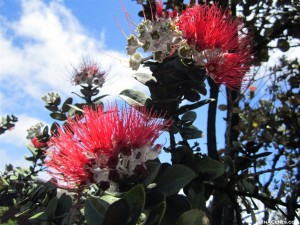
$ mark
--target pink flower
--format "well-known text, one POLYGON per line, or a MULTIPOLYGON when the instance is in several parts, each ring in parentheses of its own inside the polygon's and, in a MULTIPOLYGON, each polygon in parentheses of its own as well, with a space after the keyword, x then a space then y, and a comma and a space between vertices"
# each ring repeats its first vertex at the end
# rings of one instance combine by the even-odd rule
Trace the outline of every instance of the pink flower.
POLYGON ((134 175, 141 167, 145 169, 144 163, 148 160, 156 158, 160 151, 160 145, 154 145, 155 140, 160 136, 162 129, 170 125, 170 121, 163 121, 162 119, 152 118, 156 114, 152 113, 147 113, 143 108, 141 113, 133 108, 124 108, 119 111, 118 106, 109 106, 106 112, 99 106, 96 111, 90 108, 85 108, 83 118, 69 119, 67 125, 62 129, 58 128, 58 134, 50 139, 54 147, 47 153, 48 157, 46 161, 50 174, 57 179, 57 185, 63 187, 70 188, 74 188, 87 185, 91 183, 97 183, 101 188, 105 189, 109 187, 110 183, 120 179, 125 179, 134 175))
POLYGON ((252 55, 250 45, 250 40, 249 35, 244 34, 244 27, 242 22, 238 19, 231 19, 226 10, 225 12, 221 8, 214 4, 210 6, 205 4, 206 5, 196 5, 185 10, 179 18, 177 22, 177 25, 187 43, 193 50, 192 56, 196 63, 204 66, 208 70, 208 75, 212 77, 217 84, 221 84, 223 83, 230 88, 237 89, 240 87, 245 75, 248 70, 252 55))

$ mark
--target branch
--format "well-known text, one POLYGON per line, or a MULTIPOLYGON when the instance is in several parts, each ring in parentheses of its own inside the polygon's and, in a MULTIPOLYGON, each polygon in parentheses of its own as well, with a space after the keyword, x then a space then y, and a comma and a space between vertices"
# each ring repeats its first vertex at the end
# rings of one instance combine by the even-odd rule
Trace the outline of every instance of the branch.
POLYGON ((218 98, 219 88, 217 84, 209 77, 208 78, 208 82, 210 86, 210 99, 215 99, 215 101, 214 101, 209 104, 208 111, 207 130, 207 142, 208 152, 208 156, 214 159, 218 160, 218 154, 216 140, 216 114, 218 98))
POLYGON ((237 177, 237 180, 239 180, 249 177, 253 177, 251 176, 255 177, 266 173, 272 173, 276 171, 287 170, 298 167, 300 165, 296 164, 294 164, 292 165, 286 166, 275 168, 265 170, 254 173, 247 174, 243 174, 237 177))

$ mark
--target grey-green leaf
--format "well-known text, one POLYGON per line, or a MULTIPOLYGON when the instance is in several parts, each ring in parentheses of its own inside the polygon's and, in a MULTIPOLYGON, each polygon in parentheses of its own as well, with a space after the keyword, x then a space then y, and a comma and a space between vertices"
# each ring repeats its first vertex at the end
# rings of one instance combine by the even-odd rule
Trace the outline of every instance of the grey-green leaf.
POLYGON ((150 104, 151 100, 149 96, 148 96, 144 93, 138 90, 128 89, 126 89, 122 91, 121 92, 119 95, 122 99, 130 105, 133 106, 146 106, 149 102, 150 104))

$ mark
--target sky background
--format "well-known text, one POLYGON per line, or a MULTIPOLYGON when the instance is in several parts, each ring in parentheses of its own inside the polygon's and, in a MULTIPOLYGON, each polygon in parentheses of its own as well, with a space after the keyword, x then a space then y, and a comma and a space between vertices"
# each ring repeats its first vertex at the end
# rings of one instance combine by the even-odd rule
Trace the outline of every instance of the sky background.
MULTIPOLYGON (((25 165, 24 155, 30 154, 25 145, 28 141, 26 138, 27 134, 26 130, 31 126, 39 122, 50 125, 54 122, 49 115, 49 111, 44 108, 44 103, 40 98, 49 91, 59 92, 63 100, 72 95, 76 100, 76 96, 71 94, 72 91, 78 91, 78 87, 72 86, 70 78, 74 67, 78 66, 83 56, 100 63, 102 70, 109 71, 105 85, 101 90, 101 94, 110 94, 110 97, 104 99, 105 102, 114 101, 122 90, 126 88, 138 89, 147 92, 145 87, 130 76, 134 73, 128 66, 129 57, 125 53, 126 39, 123 33, 129 36, 132 32, 126 20, 124 8, 137 24, 142 19, 136 15, 142 8, 135 1, 127 0, 85 0, 0 0, 0 117, 11 113, 18 117, 15 129, 0 136, 0 171, 4 169, 5 164, 12 163, 17 166, 25 165)), ((224 133, 225 129, 224 122, 225 112, 218 111, 217 120, 218 148, 222 148, 224 144, 224 133)), ((196 123, 199 129, 206 133, 206 122, 207 106, 201 108, 196 123)), ((206 137, 194 141, 198 141, 203 152, 206 153, 206 137)), ((224 87, 221 87, 222 92, 219 97, 219 104, 226 102, 224 87)), ((162 154, 160 158, 164 161, 170 160, 166 154, 162 154)), ((166 144, 167 138, 163 136, 159 141, 166 144)), ((272 54, 272 58, 279 55, 272 54)), ((141 72, 147 70, 142 68, 141 72)), ((262 75, 265 70, 261 70, 262 75)))

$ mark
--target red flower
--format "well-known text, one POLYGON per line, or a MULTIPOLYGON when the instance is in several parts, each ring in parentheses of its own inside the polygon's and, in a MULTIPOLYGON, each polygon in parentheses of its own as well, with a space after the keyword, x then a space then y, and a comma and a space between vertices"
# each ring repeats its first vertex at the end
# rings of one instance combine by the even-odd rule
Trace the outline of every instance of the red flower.
POLYGON ((250 85, 248 89, 252 92, 255 92, 257 88, 256 87, 251 85, 251 87, 250 85))
POLYGON ((142 113, 132 108, 123 108, 119 113, 118 106, 110 106, 105 113, 100 107, 95 111, 90 108, 84 108, 84 117, 73 120, 69 119, 67 125, 62 129, 58 128, 58 134, 49 140, 53 143, 53 147, 48 153, 49 158, 46 162, 50 172, 57 180, 57 184, 62 187, 73 188, 88 184, 94 182, 109 188, 108 183, 117 178, 125 178, 134 175, 137 166, 144 166, 144 162, 153 158, 153 152, 156 158, 160 150, 154 143, 161 133, 161 130, 170 123, 157 118, 152 118, 153 113, 147 113, 142 108, 142 113))
POLYGON ((47 147, 48 146, 47 143, 40 142, 37 137, 36 137, 31 140, 31 141, 34 147, 37 148, 47 147))
POLYGON ((214 4, 210 6, 206 5, 196 5, 184 11, 177 21, 177 26, 182 32, 183 38, 185 38, 189 46, 191 46, 193 50, 193 57, 196 62, 197 63, 206 67, 209 76, 213 78, 217 84, 225 83, 226 86, 234 89, 240 87, 246 72, 250 68, 249 63, 251 60, 252 55, 250 45, 250 40, 249 35, 243 34, 244 28, 243 23, 238 19, 231 19, 226 10, 225 12, 221 8, 214 4))

